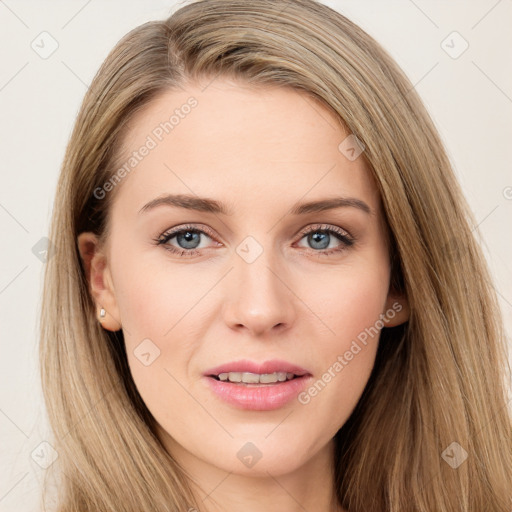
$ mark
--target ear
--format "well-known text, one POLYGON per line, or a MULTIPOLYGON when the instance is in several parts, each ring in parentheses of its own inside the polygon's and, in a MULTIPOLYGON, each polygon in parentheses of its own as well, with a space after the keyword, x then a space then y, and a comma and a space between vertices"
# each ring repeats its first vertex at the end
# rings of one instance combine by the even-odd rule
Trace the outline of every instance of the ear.
POLYGON ((402 324, 409 320, 410 311, 408 301, 405 294, 398 293, 390 291, 387 297, 385 307, 383 314, 384 327, 394 327, 402 324))
POLYGON ((102 251, 97 236, 91 232, 82 232, 77 239, 78 247, 85 270, 90 292, 96 304, 97 313, 97 317, 103 328, 110 331, 118 331, 121 327, 120 317, 114 290, 111 274, 107 262, 106 256, 102 251), (101 318, 100 313, 102 307, 105 311, 105 316, 101 318))

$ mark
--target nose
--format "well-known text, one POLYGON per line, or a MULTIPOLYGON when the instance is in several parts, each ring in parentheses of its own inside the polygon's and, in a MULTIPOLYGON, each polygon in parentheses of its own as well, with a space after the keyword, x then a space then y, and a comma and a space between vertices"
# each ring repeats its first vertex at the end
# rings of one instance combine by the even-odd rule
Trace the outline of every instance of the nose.
POLYGON ((289 328, 293 324, 296 313, 292 288, 287 281, 287 274, 285 265, 270 255, 271 250, 265 250, 256 260, 250 263, 235 254, 234 259, 234 269, 230 273, 227 294, 223 309, 224 321, 232 330, 246 331, 247 336, 264 336, 273 332, 283 331, 289 328))

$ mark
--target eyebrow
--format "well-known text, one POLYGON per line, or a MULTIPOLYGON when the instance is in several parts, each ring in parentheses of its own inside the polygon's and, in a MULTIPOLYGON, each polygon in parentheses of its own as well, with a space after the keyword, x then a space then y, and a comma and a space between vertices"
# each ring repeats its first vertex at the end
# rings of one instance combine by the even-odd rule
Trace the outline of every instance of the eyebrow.
MULTIPOLYGON (((163 205, 204 212, 232 216, 233 212, 222 203, 213 199, 184 194, 167 194, 150 201, 142 207, 139 213, 144 213, 157 207, 163 205)), ((304 203, 298 203, 292 206, 291 211, 291 215, 301 215, 329 210, 345 207, 351 207, 356 208, 368 214, 373 214, 372 209, 363 201, 359 199, 351 197, 335 197, 304 203)))

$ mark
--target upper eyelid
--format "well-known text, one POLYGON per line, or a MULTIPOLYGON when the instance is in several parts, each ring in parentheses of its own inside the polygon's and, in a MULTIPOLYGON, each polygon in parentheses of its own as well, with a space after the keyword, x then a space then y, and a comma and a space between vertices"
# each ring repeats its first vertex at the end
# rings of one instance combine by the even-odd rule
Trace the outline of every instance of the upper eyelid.
POLYGON ((307 233, 313 231, 335 231, 339 230, 345 233, 348 237, 353 238, 349 231, 346 229, 341 227, 323 223, 317 223, 308 226, 299 231, 299 234, 307 233))
POLYGON ((186 230, 203 232, 211 238, 215 236, 211 229, 203 225, 193 226, 188 227, 188 225, 184 225, 182 226, 177 226, 174 228, 170 228, 165 231, 161 234, 159 238, 165 237, 167 236, 176 234, 186 230))

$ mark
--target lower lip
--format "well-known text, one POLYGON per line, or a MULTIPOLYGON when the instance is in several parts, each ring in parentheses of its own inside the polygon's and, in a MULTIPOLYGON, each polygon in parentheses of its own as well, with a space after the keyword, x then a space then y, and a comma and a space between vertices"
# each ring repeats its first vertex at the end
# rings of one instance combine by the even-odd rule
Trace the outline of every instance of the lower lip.
POLYGON ((273 384, 247 385, 227 382, 217 380, 212 377, 205 377, 210 388, 216 395, 228 403, 242 409, 263 411, 279 409, 288 403, 300 393, 307 385, 312 376, 308 375, 273 384))

